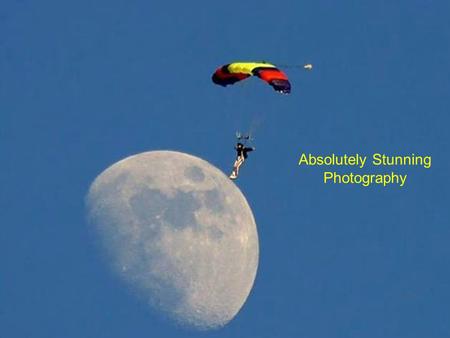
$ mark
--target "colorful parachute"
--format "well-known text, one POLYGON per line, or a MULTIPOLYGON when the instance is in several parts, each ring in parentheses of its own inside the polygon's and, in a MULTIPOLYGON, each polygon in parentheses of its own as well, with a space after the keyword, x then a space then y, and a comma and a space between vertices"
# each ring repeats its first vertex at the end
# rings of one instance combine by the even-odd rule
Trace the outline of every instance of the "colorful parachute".
POLYGON ((236 62, 234 63, 228 64, 221 67, 216 70, 212 77, 212 81, 216 84, 223 86, 231 85, 237 82, 245 79, 251 76, 256 76, 273 87, 275 91, 285 94, 290 94, 291 86, 285 73, 276 68, 276 66, 272 64, 264 62, 236 62))

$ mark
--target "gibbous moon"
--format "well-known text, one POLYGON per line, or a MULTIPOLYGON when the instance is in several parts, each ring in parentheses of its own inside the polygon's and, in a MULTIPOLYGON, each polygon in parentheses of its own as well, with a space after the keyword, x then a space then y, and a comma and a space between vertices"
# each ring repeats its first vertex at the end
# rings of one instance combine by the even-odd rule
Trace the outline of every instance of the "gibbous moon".
POLYGON ((254 218, 246 199, 234 183, 221 171, 204 160, 184 153, 169 151, 152 151, 129 157, 114 164, 99 175, 92 184, 86 199, 89 219, 97 229, 109 260, 118 274, 135 290, 149 302, 154 309, 182 325, 202 330, 221 327, 230 321, 243 306, 252 288, 257 270, 259 250, 257 230, 254 218))

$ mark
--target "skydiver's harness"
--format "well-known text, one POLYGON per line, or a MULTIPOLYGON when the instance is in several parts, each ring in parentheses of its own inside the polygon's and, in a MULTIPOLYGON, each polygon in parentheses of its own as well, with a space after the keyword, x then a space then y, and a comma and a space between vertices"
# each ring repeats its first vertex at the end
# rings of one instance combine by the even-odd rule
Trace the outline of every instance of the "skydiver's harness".
POLYGON ((241 147, 237 146, 235 148, 237 152, 237 158, 236 156, 235 166, 239 167, 239 166, 243 164, 243 163, 247 157, 247 152, 252 151, 253 151, 253 148, 245 147, 246 146, 242 144, 242 146, 241 147))

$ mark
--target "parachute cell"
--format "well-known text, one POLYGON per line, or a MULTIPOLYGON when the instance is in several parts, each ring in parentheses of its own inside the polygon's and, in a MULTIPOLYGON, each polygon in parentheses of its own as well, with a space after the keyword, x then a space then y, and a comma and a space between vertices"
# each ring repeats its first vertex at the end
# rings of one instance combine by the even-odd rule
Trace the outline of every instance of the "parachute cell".
POLYGON ((278 69, 275 65, 264 62, 235 62, 219 67, 212 76, 212 80, 215 84, 223 86, 231 85, 252 76, 256 76, 273 87, 275 91, 285 94, 290 93, 291 87, 289 80, 285 73, 278 69))

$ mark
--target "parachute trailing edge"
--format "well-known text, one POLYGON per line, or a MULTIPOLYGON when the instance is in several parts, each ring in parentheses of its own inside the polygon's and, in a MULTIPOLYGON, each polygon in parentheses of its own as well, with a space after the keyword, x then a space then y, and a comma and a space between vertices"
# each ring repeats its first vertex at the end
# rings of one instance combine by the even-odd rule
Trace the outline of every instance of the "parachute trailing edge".
POLYGON ((291 90, 291 86, 287 76, 284 72, 278 69, 275 65, 264 62, 236 62, 221 66, 216 70, 212 76, 212 80, 215 84, 223 86, 232 85, 237 82, 241 81, 251 76, 256 76, 273 87, 275 91, 284 94, 289 94, 291 90))

